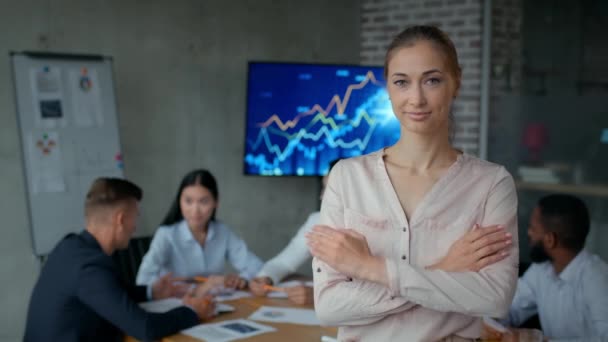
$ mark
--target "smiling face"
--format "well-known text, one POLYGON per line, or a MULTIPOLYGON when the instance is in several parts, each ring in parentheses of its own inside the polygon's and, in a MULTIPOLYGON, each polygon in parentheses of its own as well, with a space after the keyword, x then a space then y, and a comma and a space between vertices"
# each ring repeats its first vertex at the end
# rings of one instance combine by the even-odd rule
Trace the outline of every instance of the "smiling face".
POLYGON ((435 43, 427 40, 419 40, 411 45, 402 47, 394 52, 387 64, 387 87, 393 110, 403 129, 408 132, 425 135, 448 134, 450 109, 454 98, 457 94, 458 80, 454 72, 450 69, 445 56, 435 43))

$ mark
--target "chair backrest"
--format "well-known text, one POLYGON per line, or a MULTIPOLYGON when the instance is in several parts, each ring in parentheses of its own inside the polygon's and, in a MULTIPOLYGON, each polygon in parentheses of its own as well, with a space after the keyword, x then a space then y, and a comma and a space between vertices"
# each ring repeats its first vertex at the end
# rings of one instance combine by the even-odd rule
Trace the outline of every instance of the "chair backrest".
POLYGON ((128 249, 116 251, 113 256, 114 260, 119 271, 123 282, 128 285, 135 285, 135 280, 138 269, 144 256, 148 250, 151 242, 152 237, 139 237, 130 239, 128 249))
POLYGON ((524 262, 520 261, 519 265, 518 272, 519 277, 522 277, 525 272, 529 267, 532 264, 529 262, 524 262))

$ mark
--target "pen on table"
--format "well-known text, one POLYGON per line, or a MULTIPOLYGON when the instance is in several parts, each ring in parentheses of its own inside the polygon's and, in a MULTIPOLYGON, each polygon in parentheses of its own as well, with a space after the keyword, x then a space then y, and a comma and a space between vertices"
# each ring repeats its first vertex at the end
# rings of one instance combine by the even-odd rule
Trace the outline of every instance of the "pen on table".
POLYGON ((277 287, 269 285, 263 285, 264 289, 271 291, 284 292, 286 291, 285 288, 277 287))
POLYGON ((327 336, 322 336, 321 338, 321 342, 337 342, 339 341, 335 338, 327 336))
POLYGON ((209 279, 208 278, 200 276, 196 276, 192 277, 182 277, 174 278, 174 281, 179 281, 189 283, 187 282, 201 283, 205 282, 209 279))

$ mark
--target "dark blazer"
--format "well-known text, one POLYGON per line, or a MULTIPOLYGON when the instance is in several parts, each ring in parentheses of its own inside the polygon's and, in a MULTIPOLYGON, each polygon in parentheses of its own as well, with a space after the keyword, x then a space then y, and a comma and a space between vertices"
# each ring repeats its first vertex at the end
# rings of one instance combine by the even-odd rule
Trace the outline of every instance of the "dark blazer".
POLYGON ((141 340, 159 339, 200 323, 197 314, 189 308, 181 307, 162 314, 145 312, 136 303, 146 300, 146 286, 127 287, 122 283, 112 257, 105 254, 96 239, 86 230, 79 234, 69 234, 56 246, 49 256, 34 287, 29 305, 24 341, 121 341, 125 333, 141 340))

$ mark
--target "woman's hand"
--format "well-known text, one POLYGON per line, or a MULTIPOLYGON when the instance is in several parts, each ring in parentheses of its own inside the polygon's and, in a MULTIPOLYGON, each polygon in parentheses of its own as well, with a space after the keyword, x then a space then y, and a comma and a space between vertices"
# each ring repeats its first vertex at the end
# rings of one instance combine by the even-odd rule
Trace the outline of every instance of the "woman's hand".
POLYGON ((225 278, 224 276, 220 275, 210 275, 212 276, 208 276, 206 281, 204 283, 211 287, 219 287, 224 286, 225 278))
POLYGON ((289 300, 295 304, 301 305, 312 304, 314 301, 314 295, 313 288, 309 286, 301 285, 290 287, 284 288, 289 300))
POLYGON ((243 289, 247 287, 247 280, 244 279, 235 274, 229 274, 225 276, 224 277, 224 286, 227 288, 237 289, 238 290, 243 289))
POLYGON ((480 228, 477 224, 462 237, 451 245, 447 255, 445 256, 437 263, 426 268, 429 269, 436 269, 451 272, 465 272, 469 271, 476 272, 507 257, 512 246, 512 238, 511 233, 506 232, 503 225, 498 225, 480 228))
POLYGON ((176 297, 178 298, 183 296, 187 292, 190 287, 190 285, 178 281, 178 278, 174 278, 171 273, 168 273, 159 278, 152 286, 152 296, 154 300, 165 299, 165 298, 176 297))
POLYGON ((268 277, 256 277, 258 278, 253 278, 249 283, 249 287, 252 293, 257 296, 266 296, 266 294, 270 291, 265 287, 268 285, 272 285, 272 280, 268 277))
POLYGON ((317 225, 306 235, 308 244, 311 254, 327 264, 337 271, 349 277, 368 280, 385 284, 387 283, 387 279, 385 263, 383 258, 375 257, 371 253, 365 236, 351 229, 336 229, 322 225, 317 225))
POLYGON ((198 297, 202 297, 208 294, 213 293, 215 289, 219 288, 224 286, 224 276, 213 275, 207 277, 206 281, 199 284, 194 288, 192 295, 198 297))

